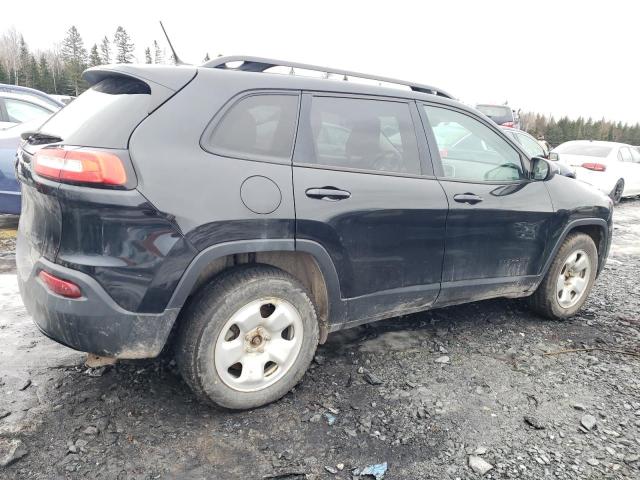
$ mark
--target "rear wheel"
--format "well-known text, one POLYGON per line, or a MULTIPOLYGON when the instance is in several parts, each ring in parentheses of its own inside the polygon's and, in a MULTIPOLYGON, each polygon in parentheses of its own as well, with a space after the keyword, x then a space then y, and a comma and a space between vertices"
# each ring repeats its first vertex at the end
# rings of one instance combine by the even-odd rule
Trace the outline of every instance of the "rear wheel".
POLYGON ((623 195, 624 189, 624 180, 620 178, 609 195, 613 202, 613 203, 617 205, 621 200, 623 195))
POLYGON ((199 292, 184 312, 177 344, 176 358, 184 379, 201 399, 232 409, 244 409, 257 407, 279 399, 298 383, 311 362, 318 343, 318 325, 314 306, 303 286, 292 276, 274 267, 258 265, 240 267, 222 275, 199 292))
POLYGON ((571 317, 582 307, 586 300, 595 280, 598 264, 597 250, 593 241, 588 235, 581 233, 572 233, 564 241, 541 284, 529 299, 530 306, 537 312, 549 318, 559 320, 571 317))

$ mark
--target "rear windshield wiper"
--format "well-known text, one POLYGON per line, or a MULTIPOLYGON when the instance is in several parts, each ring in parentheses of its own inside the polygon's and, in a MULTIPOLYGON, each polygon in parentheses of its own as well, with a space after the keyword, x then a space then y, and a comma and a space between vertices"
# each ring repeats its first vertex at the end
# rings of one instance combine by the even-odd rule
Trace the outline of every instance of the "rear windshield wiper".
POLYGON ((63 140, 62 138, 56 135, 43 132, 33 131, 26 131, 21 134, 21 138, 29 143, 33 145, 53 143, 62 142, 63 140))

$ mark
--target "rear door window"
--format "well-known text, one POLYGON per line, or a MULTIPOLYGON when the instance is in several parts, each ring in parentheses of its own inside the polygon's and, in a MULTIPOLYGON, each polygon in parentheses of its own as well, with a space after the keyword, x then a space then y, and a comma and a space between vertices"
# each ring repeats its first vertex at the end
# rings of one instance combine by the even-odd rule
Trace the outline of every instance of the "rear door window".
POLYGON ((225 113, 205 142, 207 150, 223 156, 270 161, 290 160, 292 152, 297 122, 299 99, 298 94, 256 94, 242 98, 230 107, 225 113))
POLYGON ((455 180, 475 182, 509 182, 516 181, 526 178, 519 154, 505 139, 483 123, 468 115, 456 111, 438 107, 422 105, 426 114, 434 134, 439 151, 445 178, 455 180))
POLYGON ((350 169, 355 169, 394 173, 417 174, 421 172, 416 134, 409 106, 406 102, 355 98, 314 96, 312 101, 310 118, 315 157, 311 159, 315 164, 350 169))
POLYGON ((621 147, 619 152, 620 154, 621 160, 624 162, 631 162, 632 158, 631 153, 629 149, 625 147, 621 147))
POLYGON ((10 98, 5 98, 5 106, 9 122, 22 123, 41 118, 43 119, 52 113, 49 110, 29 102, 19 100, 10 98))

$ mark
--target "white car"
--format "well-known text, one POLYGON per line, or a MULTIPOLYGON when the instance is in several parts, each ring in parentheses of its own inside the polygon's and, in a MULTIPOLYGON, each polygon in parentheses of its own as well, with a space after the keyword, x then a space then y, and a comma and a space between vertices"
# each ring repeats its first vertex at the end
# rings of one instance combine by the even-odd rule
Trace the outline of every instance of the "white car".
POLYGON ((575 172, 576 178, 594 186, 611 197, 614 203, 618 203, 622 197, 640 195, 640 152, 630 145, 614 142, 578 140, 563 143, 551 151, 550 158, 565 164, 575 172))
POLYGON ((4 92, 0 92, 0 130, 18 124, 39 119, 43 120, 60 109, 34 96, 4 92))

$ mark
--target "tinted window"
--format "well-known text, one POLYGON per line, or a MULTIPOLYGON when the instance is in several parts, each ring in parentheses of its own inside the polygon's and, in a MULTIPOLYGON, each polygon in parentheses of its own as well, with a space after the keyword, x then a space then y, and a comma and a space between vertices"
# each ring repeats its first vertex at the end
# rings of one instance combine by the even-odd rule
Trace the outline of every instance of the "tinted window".
POLYGON ((408 104, 399 102, 362 99, 327 97, 314 97, 312 101, 311 114, 311 127, 315 149, 315 163, 330 166, 392 172, 417 174, 421 171, 415 132, 408 104))
POLYGON ((588 156, 604 158, 610 154, 612 148, 608 146, 596 145, 589 143, 578 143, 569 142, 562 144, 554 149, 555 152, 560 153, 575 155, 588 156))
POLYGON ((299 100, 297 95, 275 94, 250 95, 236 102, 224 115, 209 138, 208 144, 216 153, 227 156, 268 160, 285 160, 290 159, 294 140, 299 100))
POLYGON ((51 114, 51 112, 37 105, 28 102, 7 98, 5 101, 5 105, 8 116, 8 121, 10 122, 21 123, 40 118, 44 119, 47 116, 51 114))
POLYGON ((530 137, 526 135, 522 134, 515 134, 519 142, 530 157, 537 156, 544 156, 545 154, 544 150, 537 141, 530 137))
POLYGON ((620 149, 620 152, 622 161, 627 162, 631 162, 632 160, 631 153, 629 149, 625 147, 624 147, 620 149))
POLYGON ((114 148, 127 148, 129 137, 137 125, 148 115, 151 105, 150 89, 144 82, 124 77, 108 77, 97 83, 59 111, 42 126, 42 131, 59 136, 68 144, 114 148))
POLYGON ((508 142, 490 128, 470 116, 450 110, 437 107, 423 106, 433 130, 440 153, 445 177, 452 179, 474 181, 513 181, 525 178, 519 154, 508 142))

